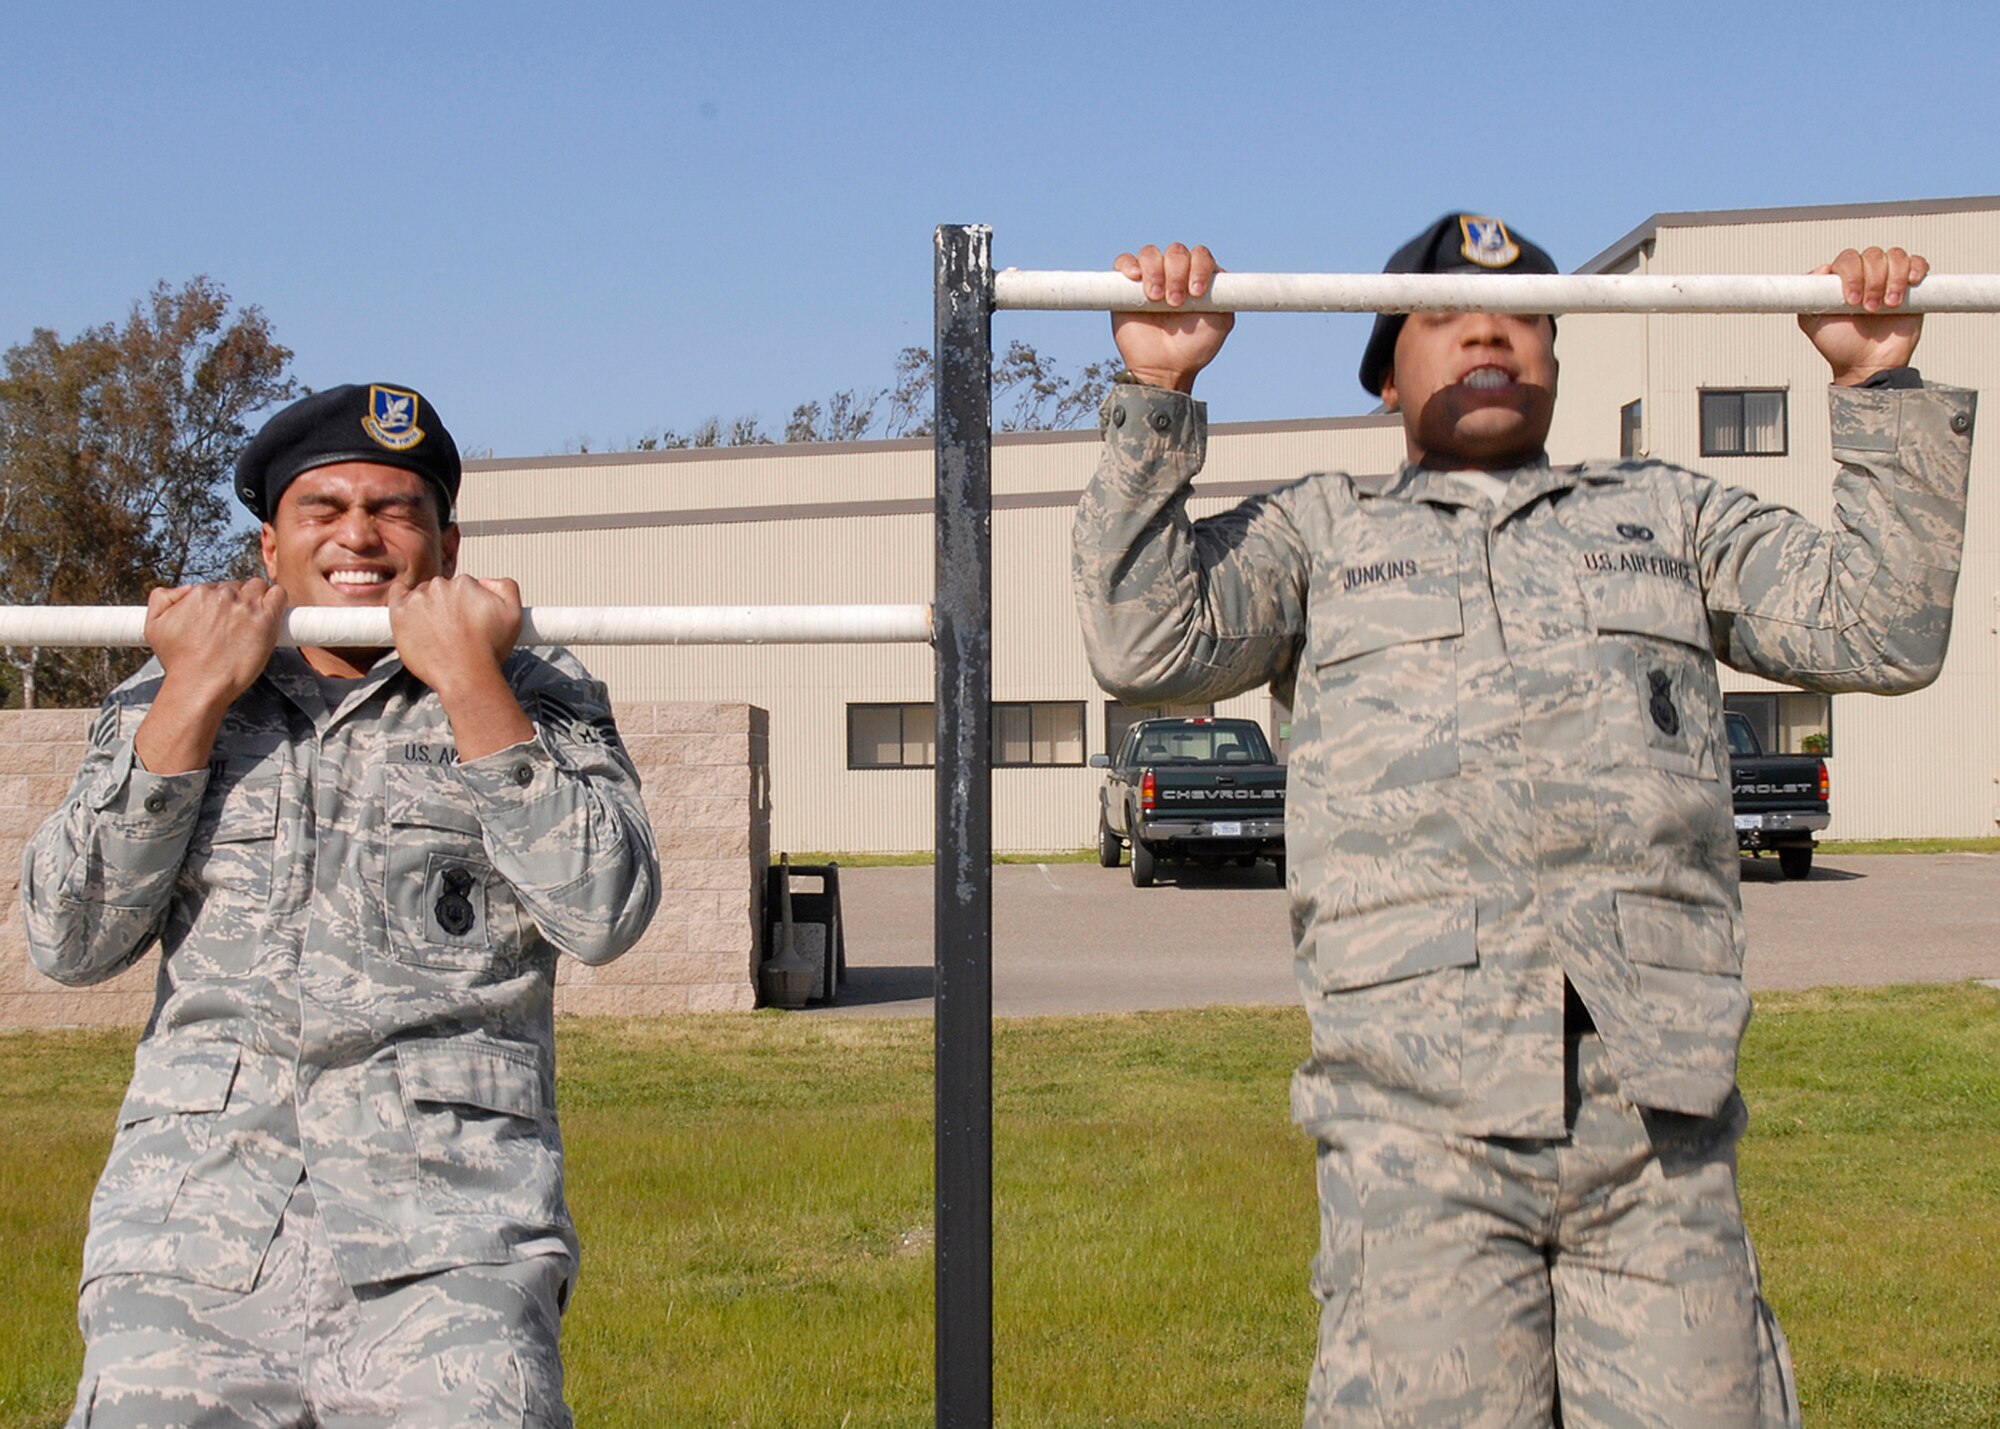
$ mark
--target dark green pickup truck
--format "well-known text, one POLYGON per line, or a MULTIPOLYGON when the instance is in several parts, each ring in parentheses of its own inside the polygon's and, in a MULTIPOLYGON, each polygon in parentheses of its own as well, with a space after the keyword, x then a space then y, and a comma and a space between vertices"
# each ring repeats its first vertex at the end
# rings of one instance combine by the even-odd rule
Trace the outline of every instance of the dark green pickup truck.
POLYGON ((1732 781, 1734 821, 1740 851, 1754 856, 1768 851, 1776 853, 1782 874, 1786 879, 1803 879, 1810 875, 1815 846, 1812 834, 1829 826, 1829 777, 1825 760, 1815 755, 1766 755, 1747 717, 1733 711, 1726 714, 1732 781))
POLYGON ((1262 731, 1254 721, 1208 717, 1146 719, 1130 727, 1114 756, 1092 755, 1091 765, 1109 770, 1100 797, 1100 863, 1116 868, 1127 843, 1131 850, 1131 880, 1136 887, 1151 886, 1160 861, 1188 861, 1214 867, 1232 861, 1247 866, 1267 858, 1284 878, 1284 811, 1286 771, 1274 758, 1262 731))

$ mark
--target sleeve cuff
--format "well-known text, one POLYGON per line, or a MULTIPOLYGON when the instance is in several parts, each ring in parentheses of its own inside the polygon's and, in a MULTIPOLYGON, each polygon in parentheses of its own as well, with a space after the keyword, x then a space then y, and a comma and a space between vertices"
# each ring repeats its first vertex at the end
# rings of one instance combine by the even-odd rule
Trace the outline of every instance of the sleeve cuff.
POLYGON ((485 808, 496 812, 530 803, 552 790, 557 782, 557 762, 538 734, 534 737, 471 761, 462 761, 454 766, 461 781, 485 808))
POLYGON ((1204 461, 1207 430, 1206 404, 1186 394, 1140 384, 1115 384, 1100 408, 1100 425, 1105 440, 1122 470, 1137 471, 1169 465, 1183 472, 1198 471, 1204 461))
POLYGON ((98 810, 125 821, 156 824, 163 830, 178 824, 192 824, 197 816, 210 775, 207 768, 171 775, 156 775, 146 770, 129 741, 116 752, 99 777, 97 786, 88 802, 98 810))
POLYGON ((1912 471, 1951 470, 1958 472, 1957 483, 1962 489, 1975 424, 1977 393, 1932 382, 1917 388, 1855 386, 1831 388, 1829 400, 1833 454, 1838 461, 1907 451, 1912 471))

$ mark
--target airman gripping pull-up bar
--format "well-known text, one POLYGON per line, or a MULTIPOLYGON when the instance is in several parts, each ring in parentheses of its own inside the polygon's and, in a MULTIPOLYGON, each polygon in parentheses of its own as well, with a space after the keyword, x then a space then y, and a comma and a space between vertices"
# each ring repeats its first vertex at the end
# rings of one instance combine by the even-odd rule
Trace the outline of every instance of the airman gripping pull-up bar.
MULTIPOLYGON (((921 605, 860 605, 852 606, 574 607, 543 606, 524 609, 518 645, 660 645, 928 643, 931 638, 929 607, 921 605)), ((55 607, 0 607, 0 647, 145 646, 144 607, 55 607)), ((394 644, 389 610, 381 607, 299 607, 285 611, 279 645, 385 649, 394 644)))
MULTIPOLYGON (((992 1421, 991 1308, 991 318, 994 310, 1156 310, 1133 281, 1111 272, 993 272, 986 226, 944 226, 935 231, 936 564, 933 606, 533 608, 524 614, 521 643, 605 644, 932 643, 936 653, 935 1032, 936 1416, 938 1425, 982 1429, 992 1421)), ((1852 311, 1832 276, 1315 275, 1222 273, 1206 296, 1183 303, 1177 311, 1403 312, 1476 310, 1501 312, 1806 313, 1852 311)), ((0 645, 143 645, 144 609, 0 607, 0 645)), ((390 645, 387 611, 303 607, 286 613, 287 643, 371 647, 390 645)), ((1901 310, 1913 313, 2000 312, 2000 275, 1932 275, 1910 290, 1901 310)))
MULTIPOLYGON (((994 308, 1004 310, 1073 311, 1451 312, 1548 313, 1814 314, 1864 311, 1844 301, 1841 279, 1832 275, 1561 275, 1480 273, 1416 274, 1338 274, 1216 273, 1209 293, 1174 307, 1145 300, 1140 283, 1109 271, 1096 272, 1004 270, 994 275, 994 308)), ((1895 311, 1918 313, 2000 312, 2000 275, 1932 275, 1910 289, 1895 311)))
MULTIPOLYGON (((993 272, 985 226, 945 226, 936 230, 938 575, 934 621, 938 654, 936 1134, 936 1423, 961 1429, 991 1424, 990 1117, 990 771, 987 743, 990 687, 990 416, 991 314, 996 310, 1164 310, 1166 304, 1146 302, 1140 284, 1113 272, 993 272)), ((1410 312, 1417 311, 1769 313, 1849 311, 1836 276, 1318 275, 1218 273, 1208 294, 1172 311, 1410 312)), ((1898 309, 1913 312, 2000 312, 2000 276, 1930 275, 1898 309)))

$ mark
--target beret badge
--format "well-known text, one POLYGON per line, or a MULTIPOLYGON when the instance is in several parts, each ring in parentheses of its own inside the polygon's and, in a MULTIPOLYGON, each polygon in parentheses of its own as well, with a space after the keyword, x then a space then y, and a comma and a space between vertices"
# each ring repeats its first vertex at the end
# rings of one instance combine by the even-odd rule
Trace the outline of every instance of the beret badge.
POLYGON ((373 384, 370 388, 368 412, 361 420, 362 429, 377 444, 391 451, 407 451, 424 441, 426 434, 418 424, 421 408, 421 398, 416 392, 373 384))
POLYGON ((1484 216, 1460 215, 1458 219, 1463 241, 1459 250, 1463 258, 1482 267, 1496 270, 1510 266, 1521 257, 1521 249, 1511 238, 1502 220, 1484 216))

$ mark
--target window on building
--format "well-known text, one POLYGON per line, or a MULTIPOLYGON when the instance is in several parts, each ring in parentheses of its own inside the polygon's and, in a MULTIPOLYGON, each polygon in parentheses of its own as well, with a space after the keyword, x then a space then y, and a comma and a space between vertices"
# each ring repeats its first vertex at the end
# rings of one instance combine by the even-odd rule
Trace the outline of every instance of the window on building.
POLYGON ((1732 693, 1724 696, 1725 709, 1744 715, 1756 732, 1760 745, 1767 753, 1828 755, 1832 752, 1830 696, 1813 693, 1732 693))
POLYGON ((995 702, 992 713, 992 760, 995 767, 1055 766, 1079 766, 1085 763, 1084 736, 1085 705, 1082 701, 1068 702, 995 702))
POLYGON ((1642 453, 1642 401, 1635 400, 1621 407, 1619 419, 1619 454, 1621 459, 1634 459, 1642 453))
POLYGON ((928 768, 934 765, 935 706, 928 702, 901 704, 849 704, 848 709, 848 765, 849 769, 928 768))
POLYGON ((1210 716, 1215 712, 1213 703, 1183 703, 1149 707, 1133 706, 1115 700, 1105 702, 1104 716, 1105 748, 1106 753, 1116 753, 1125 735, 1134 723, 1147 718, 1210 716))
POLYGON ((1781 389, 1711 389, 1700 392, 1701 451, 1703 456, 1786 455, 1788 450, 1787 393, 1781 389))

